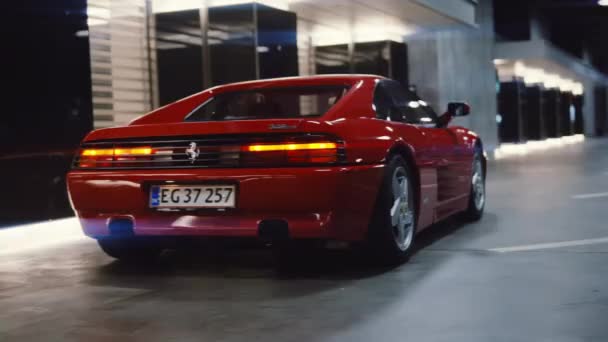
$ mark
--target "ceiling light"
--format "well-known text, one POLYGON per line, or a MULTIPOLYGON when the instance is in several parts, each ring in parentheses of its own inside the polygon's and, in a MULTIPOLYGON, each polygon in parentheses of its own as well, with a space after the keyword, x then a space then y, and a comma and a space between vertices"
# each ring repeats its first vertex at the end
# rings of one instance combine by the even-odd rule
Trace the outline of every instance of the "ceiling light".
POLYGON ((608 0, 599 0, 598 3, 601 6, 608 6, 608 0))
POLYGON ((412 108, 418 108, 420 107, 420 103, 417 101, 410 101, 408 104, 409 107, 412 108))

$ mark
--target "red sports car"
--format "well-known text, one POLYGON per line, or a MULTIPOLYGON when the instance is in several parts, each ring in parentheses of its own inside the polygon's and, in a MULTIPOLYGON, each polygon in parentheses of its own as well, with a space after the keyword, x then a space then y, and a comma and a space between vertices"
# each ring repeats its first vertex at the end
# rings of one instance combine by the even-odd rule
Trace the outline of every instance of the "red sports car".
POLYGON ((359 75, 333 75, 253 81, 214 87, 151 112, 126 126, 93 131, 84 140, 68 176, 68 186, 72 204, 87 235, 96 239, 107 254, 120 259, 154 257, 164 249, 155 237, 196 236, 259 237, 276 241, 311 240, 333 242, 363 242, 378 256, 391 261, 403 261, 411 252, 415 234, 434 223, 459 212, 471 220, 480 219, 484 210, 486 161, 480 138, 470 130, 460 127, 447 127, 452 117, 469 114, 469 107, 464 103, 450 103, 445 114, 438 116, 424 101, 395 81, 377 76, 359 75))

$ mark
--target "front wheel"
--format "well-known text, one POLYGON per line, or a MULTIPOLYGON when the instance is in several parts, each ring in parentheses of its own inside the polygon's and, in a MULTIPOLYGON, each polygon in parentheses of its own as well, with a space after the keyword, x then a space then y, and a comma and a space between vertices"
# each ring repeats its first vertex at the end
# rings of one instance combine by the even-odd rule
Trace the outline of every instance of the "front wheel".
POLYGON ((479 221, 483 215, 486 199, 485 175, 481 153, 476 152, 473 162, 472 170, 471 185, 468 207, 464 214, 465 220, 472 221, 479 221))
POLYGON ((139 262, 152 261, 159 257, 162 252, 162 248, 153 243, 152 241, 133 238, 106 238, 97 240, 101 249, 108 255, 119 260, 127 262, 139 262))
POLYGON ((414 239, 416 223, 416 210, 414 198, 414 185, 410 168, 403 157, 396 155, 391 157, 387 165, 377 200, 369 229, 368 243, 372 253, 382 261, 394 264, 404 262, 411 253, 414 239))

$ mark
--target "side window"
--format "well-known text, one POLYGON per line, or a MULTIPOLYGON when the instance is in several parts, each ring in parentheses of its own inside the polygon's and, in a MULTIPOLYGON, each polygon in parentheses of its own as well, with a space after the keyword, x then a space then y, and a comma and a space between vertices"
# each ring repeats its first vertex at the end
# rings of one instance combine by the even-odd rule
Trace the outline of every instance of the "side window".
POLYGON ((406 89, 402 85, 395 81, 386 81, 385 86, 389 93, 395 106, 400 110, 403 117, 404 122, 412 124, 432 124, 436 122, 437 116, 433 110, 426 102, 421 100, 417 95, 406 89))
POLYGON ((391 108, 394 106, 391 95, 387 91, 386 87, 384 86, 383 81, 377 84, 374 92, 374 96, 373 103, 377 118, 385 120, 388 120, 390 113, 391 108))
POLYGON ((420 115, 418 119, 420 124, 434 124, 437 122, 438 116, 431 106, 427 103, 414 95, 417 99, 418 98, 418 102, 420 105, 419 109, 420 115))

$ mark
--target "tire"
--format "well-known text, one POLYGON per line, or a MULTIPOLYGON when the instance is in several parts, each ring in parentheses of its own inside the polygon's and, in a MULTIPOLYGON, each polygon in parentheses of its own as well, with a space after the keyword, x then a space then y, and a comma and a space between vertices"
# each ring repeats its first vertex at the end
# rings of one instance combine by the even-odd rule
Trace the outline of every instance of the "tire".
POLYGON ((473 164, 471 182, 471 186, 468 206, 466 210, 463 214, 464 220, 472 222, 477 221, 482 218, 485 206, 486 199, 485 174, 482 157, 480 152, 476 152, 474 157, 473 164))
POLYGON ((137 262, 152 261, 158 258, 161 254, 163 250, 162 248, 148 240, 141 240, 133 238, 106 238, 97 240, 101 249, 109 256, 122 261, 129 262, 137 262))
POLYGON ((388 264, 398 264, 406 261, 411 254, 413 248, 417 214, 413 179, 411 169, 401 155, 390 156, 378 194, 368 233, 368 245, 371 253, 378 261, 388 264))

